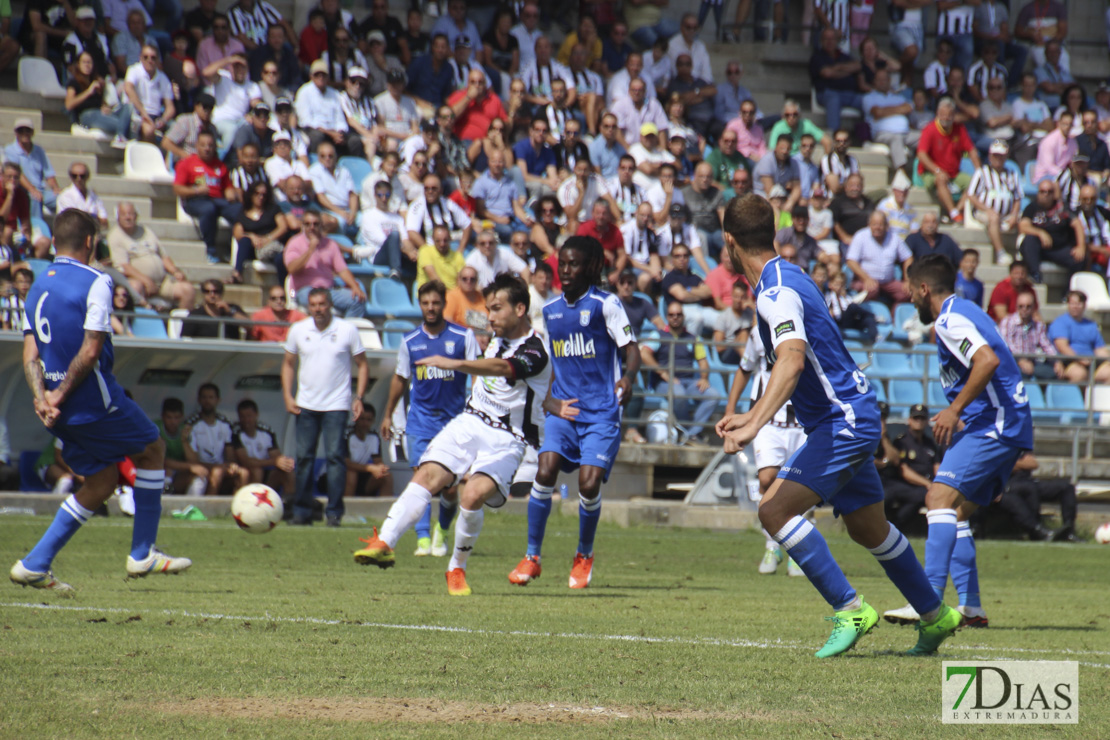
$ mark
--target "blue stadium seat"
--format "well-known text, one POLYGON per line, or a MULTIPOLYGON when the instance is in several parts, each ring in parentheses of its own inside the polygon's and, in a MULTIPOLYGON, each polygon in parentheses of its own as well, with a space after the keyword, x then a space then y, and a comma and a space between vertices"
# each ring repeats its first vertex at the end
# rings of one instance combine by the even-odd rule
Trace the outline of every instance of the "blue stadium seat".
POLYGON ((931 378, 931 376, 937 365, 935 358, 936 352, 932 349, 930 345, 918 345, 909 352, 910 365, 916 377, 925 377, 927 369, 931 378))
POLYGON ((40 235, 48 238, 52 238, 52 232, 48 224, 41 218, 33 216, 32 215, 31 220, 32 229, 40 235))
POLYGON ((385 349, 395 350, 399 348, 405 334, 415 329, 415 325, 408 321, 394 319, 390 319, 385 322, 383 326, 384 331, 380 332, 382 339, 382 344, 385 349))
POLYGON ((914 372, 910 359, 901 345, 894 342, 884 342, 876 342, 873 347, 874 353, 872 354, 873 362, 868 374, 881 378, 919 378, 920 374, 914 372))
POLYGON ((1062 384, 1048 384, 1046 394, 1046 407, 1060 413, 1060 421, 1064 424, 1085 422, 1087 415, 1083 395, 1077 386, 1062 384))
POLYGON ((361 192, 362 183, 372 172, 370 164, 366 159, 358 157, 345 156, 340 158, 337 164, 347 170, 353 179, 356 192, 361 192))
POLYGON ((910 406, 924 402, 924 396, 921 382, 907 379, 894 379, 889 381, 889 393, 888 400, 893 412, 906 417, 910 406))
POLYGON ((927 403, 933 413, 949 405, 949 401, 945 395, 943 387, 939 381, 929 381, 927 403))
POLYGON ((1034 420, 1049 423, 1057 423, 1061 415, 1057 412, 1047 410, 1047 406, 1043 392, 1038 384, 1030 382, 1024 385, 1034 420))
MULTIPOLYGON (((382 265, 375 265, 364 259, 362 262, 348 265, 348 269, 353 275, 360 276, 368 276, 375 277, 388 275, 390 267, 382 265)), ((328 235, 332 238, 338 235, 328 235)))
POLYGON ((342 247, 350 249, 354 247, 354 242, 344 234, 337 232, 333 233, 330 233, 326 236, 342 247))
POLYGON ((856 365, 860 367, 867 365, 871 362, 870 358, 862 343, 856 340, 845 339, 844 343, 856 365))
POLYGON ((1032 158, 1026 165, 1022 182, 1023 193, 1027 196, 1034 196, 1037 191, 1037 185, 1033 180, 1033 176, 1036 164, 1036 160, 1032 158))
POLYGON ((38 450, 27 450, 20 453, 19 458, 20 492, 43 492, 51 490, 40 477, 34 465, 42 452, 38 450))
POLYGON ((883 302, 877 301, 864 301, 861 306, 872 313, 876 319, 878 332, 877 337, 877 341, 884 341, 889 337, 893 328, 893 318, 889 309, 883 302))
POLYGON ((876 395, 877 401, 888 401, 887 396, 883 381, 875 379, 871 381, 871 386, 876 395))
POLYGON ((973 176, 975 173, 975 168, 973 163, 970 158, 965 157, 961 160, 960 167, 960 172, 973 176))
POLYGON ((889 338, 895 341, 908 342, 909 338, 903 327, 904 323, 916 313, 916 308, 910 303, 903 303, 895 306, 892 330, 889 338))
POLYGON ((45 270, 49 268, 52 262, 48 260, 31 258, 26 261, 33 273, 37 280, 45 270))
POLYGON ((404 286, 401 282, 387 278, 377 278, 370 285, 370 300, 367 307, 370 315, 398 318, 422 319, 422 313, 417 307, 413 306, 404 286))
POLYGON ((136 307, 133 311, 138 315, 132 320, 131 327, 133 335, 137 337, 161 339, 166 339, 168 336, 165 323, 156 311, 148 308, 136 307))

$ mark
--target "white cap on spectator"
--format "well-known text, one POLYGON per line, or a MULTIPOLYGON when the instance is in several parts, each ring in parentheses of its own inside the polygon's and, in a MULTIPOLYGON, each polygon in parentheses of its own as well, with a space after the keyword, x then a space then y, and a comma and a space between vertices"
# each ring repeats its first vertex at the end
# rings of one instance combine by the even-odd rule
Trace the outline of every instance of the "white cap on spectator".
POLYGON ((1007 155, 1009 152, 1009 148, 1006 142, 1000 139, 999 139, 992 142, 989 148, 989 154, 998 154, 1007 155))
POLYGON ((291 143, 291 137, 289 133, 285 131, 279 131, 272 136, 272 144, 276 144, 283 141, 291 143))
POLYGON ((96 19, 96 11, 90 6, 82 6, 77 9, 74 16, 79 20, 86 19, 96 19))
POLYGON ((912 183, 903 170, 899 169, 892 181, 890 186, 892 190, 906 191, 910 189, 912 183))
POLYGON ((768 195, 768 199, 775 198, 787 198, 787 192, 783 186, 779 184, 775 184, 771 189, 768 195))
POLYGON ((349 69, 347 73, 348 78, 356 78, 367 79, 367 74, 366 70, 358 66, 354 66, 349 69))
POLYGON ((21 129, 26 128, 34 131, 34 124, 31 118, 27 117, 22 117, 15 120, 13 127, 13 131, 17 132, 21 129))

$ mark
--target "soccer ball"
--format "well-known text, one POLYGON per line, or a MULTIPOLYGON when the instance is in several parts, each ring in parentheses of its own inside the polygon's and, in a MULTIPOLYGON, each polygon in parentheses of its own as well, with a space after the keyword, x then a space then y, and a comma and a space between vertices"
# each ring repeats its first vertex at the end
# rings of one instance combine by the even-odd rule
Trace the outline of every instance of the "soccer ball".
POLYGON ((1110 522, 1108 522, 1100 525, 1095 532, 1095 540, 1100 544, 1110 544, 1110 522))
POLYGON ((250 484, 239 489, 235 494, 232 501, 231 512, 240 529, 253 534, 263 534, 272 530, 283 518, 284 509, 281 497, 271 488, 262 484, 250 484))

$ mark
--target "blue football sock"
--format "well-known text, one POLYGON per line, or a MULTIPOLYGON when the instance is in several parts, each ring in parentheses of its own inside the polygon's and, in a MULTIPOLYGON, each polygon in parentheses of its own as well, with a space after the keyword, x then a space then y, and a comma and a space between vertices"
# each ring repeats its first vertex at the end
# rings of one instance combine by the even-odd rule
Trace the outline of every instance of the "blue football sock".
POLYGON ((595 499, 587 499, 580 492, 579 527, 579 541, 577 551, 586 557, 592 557, 595 535, 600 518, 601 506, 600 491, 595 499))
POLYGON ((163 469, 154 470, 137 469, 133 490, 135 510, 133 522, 131 557, 137 561, 148 557, 151 549, 156 543, 161 512, 161 498, 164 486, 165 474, 163 469))
POLYGON ((890 523, 888 536, 880 546, 869 549, 879 562, 889 578, 919 614, 928 614, 939 607, 939 600, 931 585, 908 540, 894 525, 890 523))
POLYGON ((540 558, 547 522, 553 506, 552 498, 554 486, 542 486, 534 481, 528 503, 528 543, 526 555, 540 558))
POLYGON ((957 515, 955 509, 935 509, 927 512, 928 532, 925 550, 925 572, 937 596, 943 599, 957 534, 957 515))
POLYGON ((425 507, 421 516, 415 526, 415 531, 418 538, 429 538, 431 535, 431 507, 430 504, 425 507))
POLYGON ((438 520, 439 527, 445 532, 449 532, 455 515, 458 510, 458 504, 457 500, 453 502, 446 500, 442 494, 439 499, 438 520))
POLYGON ((31 552, 21 560, 28 570, 36 572, 48 571, 54 558, 76 532, 94 513, 78 503, 74 495, 70 495, 63 502, 50 526, 31 552))
POLYGON ((856 593, 849 583, 840 567, 833 558, 824 538, 810 522, 801 516, 796 516, 772 536, 799 566, 827 602, 838 612, 856 600, 856 593))
POLYGON ((950 569, 951 577, 959 598, 959 606, 981 607, 976 556, 976 546, 968 522, 958 522, 956 541, 952 556, 950 569))

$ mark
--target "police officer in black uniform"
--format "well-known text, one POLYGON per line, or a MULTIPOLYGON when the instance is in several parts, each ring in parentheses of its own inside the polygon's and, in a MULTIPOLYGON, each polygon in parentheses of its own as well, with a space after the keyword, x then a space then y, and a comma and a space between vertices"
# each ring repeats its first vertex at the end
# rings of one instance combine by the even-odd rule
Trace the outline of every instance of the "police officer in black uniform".
POLYGON ((915 404, 910 410, 908 429, 893 440, 893 444, 899 455, 898 475, 883 481, 888 520, 901 529, 910 524, 918 514, 925 501, 925 497, 934 475, 939 457, 937 447, 927 430, 929 415, 928 409, 922 404, 915 404))

